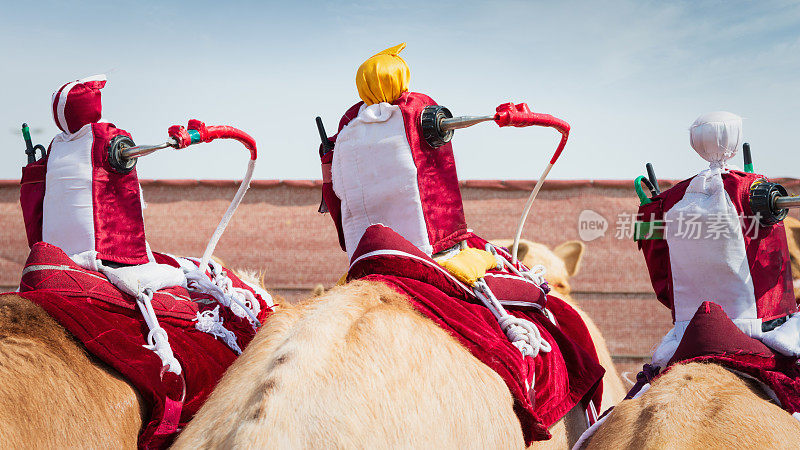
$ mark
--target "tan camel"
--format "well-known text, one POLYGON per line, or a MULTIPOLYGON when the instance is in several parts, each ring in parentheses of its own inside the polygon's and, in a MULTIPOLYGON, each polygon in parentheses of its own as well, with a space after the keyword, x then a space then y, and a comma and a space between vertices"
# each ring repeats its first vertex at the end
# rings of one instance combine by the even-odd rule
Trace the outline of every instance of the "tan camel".
POLYGON ((38 306, 14 294, 2 294, 0 298, 0 402, 0 442, 4 448, 136 448, 138 436, 143 421, 144 405, 135 390, 113 370, 89 355, 79 343, 38 306))
MULTIPOLYGON (((523 448, 524 444, 519 422, 513 411, 513 398, 501 378, 467 351, 453 337, 413 309, 406 297, 379 282, 357 281, 333 288, 324 294, 278 311, 270 318, 242 356, 233 364, 203 407, 177 441, 176 448, 228 448, 232 447, 295 448, 323 447, 328 448, 523 448)), ((552 440, 534 443, 533 448, 569 448, 587 426, 578 406, 563 419, 551 427, 552 440)), ((584 249, 564 253, 568 262, 553 257, 541 261, 551 266, 550 275, 563 274, 561 281, 551 278, 558 288, 568 293, 567 276, 576 272, 584 249)))
POLYGON ((772 402, 756 383, 739 377, 716 364, 690 363, 675 366, 654 381, 650 389, 637 399, 623 401, 610 412, 607 419, 589 440, 585 449, 695 449, 699 448, 738 449, 797 449, 800 444, 800 422, 772 402))
POLYGON ((784 221, 784 225, 786 230, 792 270, 794 278, 794 291, 796 299, 800 299, 800 220, 788 216, 784 221))
MULTIPOLYGON (((4 448, 136 448, 145 413, 145 405, 135 389, 115 371, 87 353, 84 347, 40 307, 13 293, 0 295, 0 389, 0 445, 4 448)), ((252 277, 237 272, 241 279, 258 282, 258 276, 252 277)))
MULTIPOLYGON (((716 364, 690 363, 676 366, 654 381, 650 389, 637 399, 623 401, 610 413, 607 420, 590 439, 586 447, 599 449, 612 448, 787 448, 796 449, 800 444, 800 422, 772 402, 760 387, 753 381, 741 378, 716 364)), ((800 220, 789 217, 783 222, 786 228, 793 273, 796 277, 795 296, 800 297, 800 220)))

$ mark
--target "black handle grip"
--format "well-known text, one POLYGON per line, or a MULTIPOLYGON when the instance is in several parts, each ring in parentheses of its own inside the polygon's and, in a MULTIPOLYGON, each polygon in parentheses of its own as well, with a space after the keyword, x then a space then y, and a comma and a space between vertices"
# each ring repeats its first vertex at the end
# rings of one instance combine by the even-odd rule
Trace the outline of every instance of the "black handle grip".
POLYGON ((651 163, 647 163, 646 166, 647 173, 651 186, 650 188, 653 195, 657 195, 661 192, 659 187, 657 178, 655 174, 653 166, 651 163))
POLYGON ((316 118, 316 122, 322 145, 322 148, 320 152, 320 156, 322 156, 334 149, 334 144, 330 142, 327 136, 321 117, 317 116, 316 118))

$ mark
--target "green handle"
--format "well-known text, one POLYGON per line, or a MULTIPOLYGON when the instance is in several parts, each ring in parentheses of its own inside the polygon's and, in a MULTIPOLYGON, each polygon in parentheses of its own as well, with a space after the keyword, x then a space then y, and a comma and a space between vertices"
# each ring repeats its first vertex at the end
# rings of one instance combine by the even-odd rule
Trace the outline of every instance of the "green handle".
POLYGON ((23 124, 22 130, 24 141, 25 139, 26 143, 31 142, 31 139, 29 127, 27 124, 23 124))
POLYGON ((640 176, 635 179, 634 184, 635 191, 640 201, 640 206, 648 204, 652 202, 644 191, 642 187, 642 180, 646 178, 645 176, 640 176))

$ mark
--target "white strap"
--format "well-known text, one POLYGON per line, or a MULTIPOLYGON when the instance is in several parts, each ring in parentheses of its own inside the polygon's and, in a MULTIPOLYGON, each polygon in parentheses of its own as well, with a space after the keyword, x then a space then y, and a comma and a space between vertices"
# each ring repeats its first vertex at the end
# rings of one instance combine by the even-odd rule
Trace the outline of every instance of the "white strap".
POLYGON ((533 203, 547 176, 553 167, 553 163, 549 163, 538 180, 527 201, 521 217, 520 218, 515 235, 511 253, 512 257, 512 262, 517 263, 518 247, 523 229, 523 227, 533 203))
POLYGON ((163 366, 167 367, 167 371, 174 373, 176 375, 181 375, 182 369, 181 365, 175 357, 168 341, 168 337, 166 331, 160 326, 152 305, 153 291, 150 289, 145 289, 138 293, 136 297, 137 304, 150 331, 147 336, 147 340, 148 344, 142 347, 152 351, 161 359, 163 366))
POLYGON ((251 159, 248 163, 246 173, 232 201, 214 232, 203 254, 199 268, 201 273, 206 271, 209 262, 218 242, 232 217, 242 200, 250 185, 254 170, 256 160, 251 159))

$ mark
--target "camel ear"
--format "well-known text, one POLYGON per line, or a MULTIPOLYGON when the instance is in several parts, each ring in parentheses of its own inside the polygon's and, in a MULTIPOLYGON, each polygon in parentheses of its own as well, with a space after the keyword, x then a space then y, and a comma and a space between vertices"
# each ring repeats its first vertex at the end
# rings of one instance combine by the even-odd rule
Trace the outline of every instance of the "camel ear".
MULTIPOLYGON (((523 261, 528 253, 530 249, 530 248, 526 242, 520 241, 518 245, 518 253, 517 258, 519 261, 523 261)), ((511 251, 513 246, 513 240, 512 242, 509 246, 509 251, 511 251)))
POLYGON ((568 241, 561 244, 554 249, 554 254, 563 260, 569 276, 570 277, 576 276, 580 268, 580 264, 585 250, 585 245, 582 241, 568 241))

